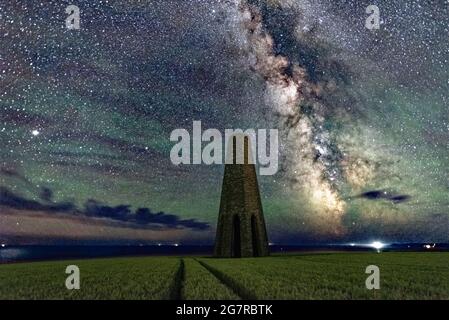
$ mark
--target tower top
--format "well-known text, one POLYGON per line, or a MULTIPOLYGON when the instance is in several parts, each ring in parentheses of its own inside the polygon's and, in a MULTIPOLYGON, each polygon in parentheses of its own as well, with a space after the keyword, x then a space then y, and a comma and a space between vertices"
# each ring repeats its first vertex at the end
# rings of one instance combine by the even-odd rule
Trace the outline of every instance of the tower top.
POLYGON ((256 137, 242 132, 238 132, 231 135, 226 143, 226 164, 255 164, 254 154, 256 154, 256 137))

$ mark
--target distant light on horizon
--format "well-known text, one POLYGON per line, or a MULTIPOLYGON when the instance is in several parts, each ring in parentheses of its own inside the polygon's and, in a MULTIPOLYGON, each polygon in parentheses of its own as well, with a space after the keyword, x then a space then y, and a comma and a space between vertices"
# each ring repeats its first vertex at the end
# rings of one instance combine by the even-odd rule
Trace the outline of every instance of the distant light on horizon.
POLYGON ((32 130, 32 132, 31 132, 33 136, 37 136, 41 133, 40 132, 39 130, 32 130))
POLYGON ((6 244, 2 243, 1 246, 2 248, 6 247, 6 244))
POLYGON ((382 249, 385 245, 385 244, 379 241, 375 241, 371 243, 370 246, 376 249, 377 250, 378 250, 382 249))

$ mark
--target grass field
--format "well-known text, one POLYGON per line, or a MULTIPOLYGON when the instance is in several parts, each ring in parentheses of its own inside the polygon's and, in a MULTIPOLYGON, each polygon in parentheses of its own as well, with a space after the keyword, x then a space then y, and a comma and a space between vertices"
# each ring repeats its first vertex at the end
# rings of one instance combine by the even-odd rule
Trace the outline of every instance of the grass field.
POLYGON ((187 300, 204 299, 396 299, 449 299, 449 253, 310 253, 293 255, 280 255, 264 258, 229 259, 165 257, 118 258, 69 261, 23 263, 0 265, 0 299, 183 299, 187 300), (69 265, 76 265, 80 268, 81 278, 81 290, 68 290, 65 286, 65 268, 69 265), (365 281, 368 276, 365 272, 367 265, 377 265, 380 269, 381 290, 366 290, 365 281))

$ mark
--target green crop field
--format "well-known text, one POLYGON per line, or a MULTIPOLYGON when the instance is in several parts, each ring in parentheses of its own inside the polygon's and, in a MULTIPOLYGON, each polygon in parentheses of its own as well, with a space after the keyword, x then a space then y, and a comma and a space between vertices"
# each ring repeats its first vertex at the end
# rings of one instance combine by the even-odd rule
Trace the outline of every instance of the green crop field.
POLYGON ((183 299, 187 300, 202 299, 394 299, 449 299, 449 253, 317 253, 278 255, 262 258, 228 259, 169 257, 119 258, 67 261, 24 263, 0 265, 0 299, 183 299), (77 265, 80 270, 81 286, 80 290, 68 290, 65 286, 65 270, 67 265, 77 265), (379 290, 366 290, 365 281, 368 276, 365 272, 367 265, 377 265, 380 269, 380 282, 381 286, 379 290))
POLYGON ((177 282, 180 265, 180 260, 175 258, 116 258, 114 259, 104 259, 69 261, 22 263, 0 266, 0 299, 164 299, 177 298, 177 282), (80 268, 81 290, 68 290, 65 286, 65 280, 68 276, 65 272, 67 265, 76 265, 80 268))

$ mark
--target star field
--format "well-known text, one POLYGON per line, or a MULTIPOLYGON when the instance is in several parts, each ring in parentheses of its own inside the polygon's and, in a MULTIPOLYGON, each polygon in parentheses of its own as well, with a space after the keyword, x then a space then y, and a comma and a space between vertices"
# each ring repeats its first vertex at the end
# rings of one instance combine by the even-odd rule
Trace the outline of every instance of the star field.
POLYGON ((201 120, 204 128, 247 128, 280 129, 280 170, 276 175, 259 177, 270 241, 278 243, 331 242, 381 239, 385 241, 449 241, 449 67, 449 4, 445 1, 342 1, 330 3, 322 0, 104 1, 17 1, 0 3, 0 241, 36 243, 60 240, 212 242, 217 219, 223 167, 202 165, 176 166, 170 162, 170 132, 178 128, 192 129, 192 121, 201 120), (374 3, 380 8, 380 30, 365 29, 366 7, 374 3), (81 9, 79 30, 67 30, 65 8, 72 3, 81 9))

